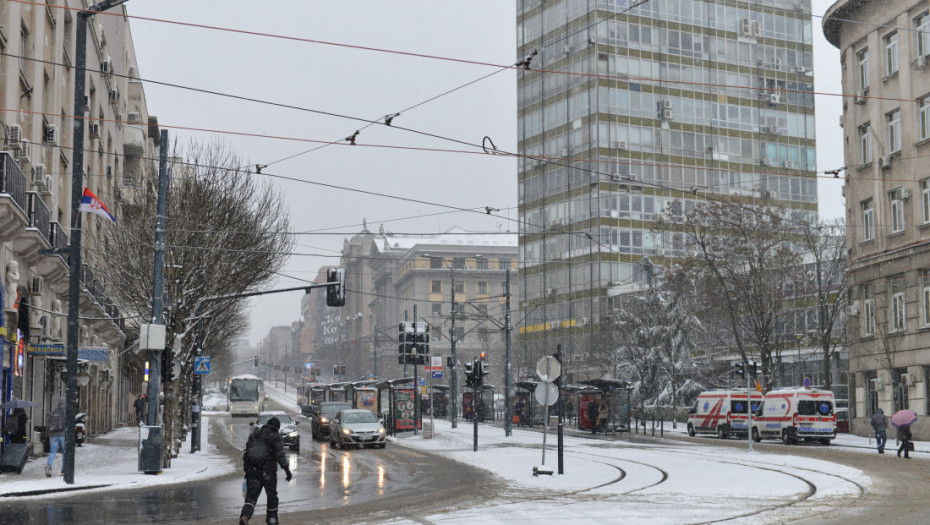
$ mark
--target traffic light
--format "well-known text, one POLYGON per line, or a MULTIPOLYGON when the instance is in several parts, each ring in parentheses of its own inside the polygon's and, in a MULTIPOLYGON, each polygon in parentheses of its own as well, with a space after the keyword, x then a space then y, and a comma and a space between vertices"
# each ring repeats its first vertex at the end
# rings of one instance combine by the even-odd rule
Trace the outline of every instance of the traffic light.
POLYGON ((166 383, 173 381, 173 352, 171 348, 165 348, 161 354, 161 380, 166 383))
POLYGON ((738 362, 733 365, 735 366, 734 367, 733 372, 739 377, 744 379, 746 378, 744 364, 743 362, 738 362))
POLYGON ((483 379, 483 376, 489 375, 490 371, 490 366, 488 365, 490 364, 485 361, 480 361, 480 375, 483 379))
POLYGON ((424 323, 415 323, 415 331, 413 334, 413 342, 416 348, 418 354, 429 354, 429 326, 424 323))
POLYGON ((255 355, 254 358, 253 366, 256 367, 260 366, 259 365, 259 359, 257 355, 255 355))
POLYGON ((748 366, 750 375, 753 379, 757 377, 758 369, 758 363, 754 361, 750 361, 749 363, 748 361, 748 366))
POLYGON ((464 372, 466 379, 466 386, 473 387, 475 386, 474 361, 466 361, 464 364, 464 372))
POLYGON ((408 355, 411 353, 414 342, 412 328, 406 321, 399 323, 398 347, 399 353, 401 357, 399 362, 403 365, 404 356, 408 355))
POLYGON ((340 307, 345 306, 345 270, 342 268, 329 268, 327 271, 327 288, 326 305, 332 307, 340 307))

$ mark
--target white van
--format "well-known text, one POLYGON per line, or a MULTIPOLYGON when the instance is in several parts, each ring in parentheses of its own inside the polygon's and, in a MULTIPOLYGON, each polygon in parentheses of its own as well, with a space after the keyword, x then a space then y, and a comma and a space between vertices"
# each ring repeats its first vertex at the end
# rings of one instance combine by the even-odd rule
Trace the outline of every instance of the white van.
POLYGON ((828 446, 836 436, 836 409, 833 391, 803 388, 774 389, 765 394, 762 405, 753 421, 753 439, 758 442, 764 439, 780 439, 786 444, 794 444, 800 439, 819 442, 828 446))
MULTIPOLYGON (((750 408, 746 389, 722 389, 702 392, 690 409, 687 424, 687 430, 690 437, 699 434, 715 434, 724 440, 731 434, 747 436, 748 412, 750 408)), ((760 392, 752 391, 752 408, 753 412, 758 409, 763 397, 760 392)))

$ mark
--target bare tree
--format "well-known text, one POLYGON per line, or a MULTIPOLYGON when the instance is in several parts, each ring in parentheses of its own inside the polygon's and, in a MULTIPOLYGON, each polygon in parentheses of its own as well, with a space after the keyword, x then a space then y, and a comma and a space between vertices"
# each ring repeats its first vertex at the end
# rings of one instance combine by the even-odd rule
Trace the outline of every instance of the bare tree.
POLYGON ((814 338, 821 350, 822 386, 827 389, 832 388, 832 363, 835 352, 845 339, 844 324, 840 324, 841 316, 845 310, 848 296, 848 280, 846 272, 846 229, 844 220, 826 221, 815 220, 806 221, 798 218, 796 223, 801 236, 801 243, 805 252, 803 263, 806 271, 801 274, 802 282, 798 294, 801 298, 814 297, 817 314, 817 329, 814 338))
POLYGON ((719 311, 735 349, 743 361, 748 360, 751 354, 758 353, 762 364, 763 381, 767 389, 774 386, 774 363, 779 359, 784 343, 784 313, 794 306, 786 294, 794 287, 801 257, 793 245, 796 234, 783 209, 735 203, 718 203, 708 202, 696 207, 693 211, 678 215, 681 229, 687 237, 690 253, 682 261, 683 269, 691 273, 705 296, 704 300, 707 312, 719 311))
MULTIPOLYGON (((165 387, 164 433, 166 437, 166 463, 178 451, 188 427, 191 403, 190 386, 193 373, 197 327, 203 336, 203 355, 220 356, 228 352, 229 344, 246 329, 245 301, 239 300, 206 303, 199 318, 195 314, 201 299, 209 296, 241 293, 258 290, 272 279, 283 265, 292 244, 287 213, 280 197, 271 187, 240 167, 247 164, 220 143, 191 143, 186 149, 173 151, 168 199, 165 256, 165 320, 169 344, 177 340, 181 343, 174 357, 181 365, 181 374, 165 387)), ((104 245, 107 255, 106 263, 121 302, 128 310, 139 313, 143 319, 151 319, 154 248, 158 179, 157 168, 151 165, 134 188, 123 188, 125 197, 121 203, 121 228, 107 231, 104 245)))

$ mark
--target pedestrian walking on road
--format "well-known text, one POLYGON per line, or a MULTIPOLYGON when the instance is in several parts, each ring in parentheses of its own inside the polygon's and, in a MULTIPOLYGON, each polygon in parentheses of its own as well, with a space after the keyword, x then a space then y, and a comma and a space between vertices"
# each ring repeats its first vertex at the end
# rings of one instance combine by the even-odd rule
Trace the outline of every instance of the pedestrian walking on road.
POLYGON ((291 481, 292 477, 284 451, 284 447, 279 432, 281 424, 279 418, 273 417, 257 431, 251 434, 247 442, 243 459, 245 472, 246 486, 245 504, 242 509, 238 525, 248 525, 254 512, 256 503, 261 492, 264 487, 267 500, 266 524, 277 524, 278 499, 277 492, 277 465, 280 465, 286 474, 286 481, 291 481))
POLYGON ((871 419, 871 425, 874 430, 876 439, 877 450, 879 454, 884 454, 884 451, 887 439, 887 433, 888 421, 882 409, 878 408, 876 412, 871 419))
POLYGON ((144 396, 141 394, 139 394, 133 405, 135 409, 137 418, 137 425, 144 425, 144 417, 146 402, 144 396))
POLYGON ((913 450, 912 439, 912 434, 909 426, 898 427, 898 440, 901 442, 896 456, 901 457, 902 450, 904 454, 904 458, 910 459, 909 452, 913 450))
MULTIPOLYGON (((66 422, 65 401, 59 400, 56 409, 50 414, 47 429, 49 437, 50 450, 46 468, 46 476, 51 478, 54 465, 55 458, 58 452, 62 452, 62 458, 64 458, 64 447, 66 422)), ((65 474, 62 467, 61 475, 65 474)))

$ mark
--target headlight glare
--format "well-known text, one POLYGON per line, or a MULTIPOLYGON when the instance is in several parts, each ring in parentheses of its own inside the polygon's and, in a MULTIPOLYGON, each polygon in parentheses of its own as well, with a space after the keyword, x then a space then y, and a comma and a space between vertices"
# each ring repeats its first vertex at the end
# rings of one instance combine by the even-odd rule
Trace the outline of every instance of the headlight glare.
POLYGON ((352 432, 347 428, 343 428, 342 431, 343 434, 348 435, 352 432))

